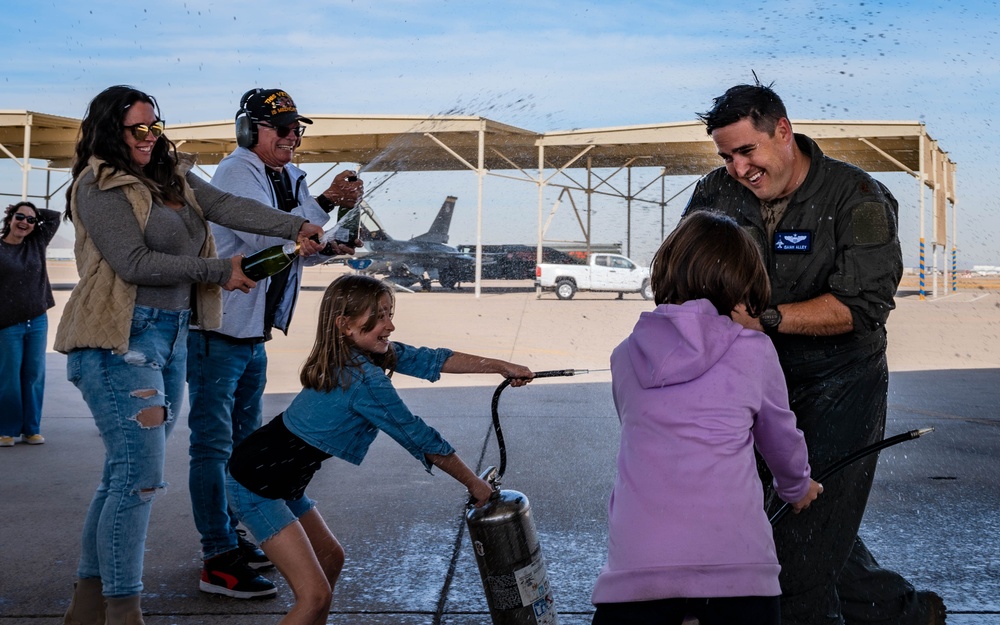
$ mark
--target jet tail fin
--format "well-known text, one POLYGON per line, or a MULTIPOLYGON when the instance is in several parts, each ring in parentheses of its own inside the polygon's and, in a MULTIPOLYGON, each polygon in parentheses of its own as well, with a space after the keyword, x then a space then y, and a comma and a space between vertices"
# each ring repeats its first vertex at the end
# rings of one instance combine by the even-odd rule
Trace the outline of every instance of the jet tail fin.
POLYGON ((414 241, 447 244, 449 231, 455 204, 457 197, 453 196, 447 196, 432 224, 429 231, 412 239, 414 241))

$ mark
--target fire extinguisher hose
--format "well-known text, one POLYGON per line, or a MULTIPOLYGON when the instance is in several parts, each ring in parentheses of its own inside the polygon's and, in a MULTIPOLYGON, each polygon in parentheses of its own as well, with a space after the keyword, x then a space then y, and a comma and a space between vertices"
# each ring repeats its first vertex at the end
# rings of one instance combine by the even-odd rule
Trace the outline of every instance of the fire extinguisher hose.
MULTIPOLYGON (((821 483, 847 466, 864 457, 899 443, 915 439, 935 430, 931 428, 927 428, 912 430, 875 443, 853 452, 842 458, 823 471, 815 480, 821 483)), ((785 503, 769 520, 772 527, 785 517, 791 509, 791 504, 785 503)))
MULTIPOLYGON (((511 379, 507 378, 495 389, 492 399, 491 407, 493 427, 495 432, 500 455, 500 463, 499 468, 494 479, 498 484, 505 471, 506 465, 506 449, 499 418, 498 409, 499 398, 502 391, 510 385, 511 379)), ((562 370, 555 370, 535 372, 534 379, 549 377, 563 377, 572 376, 590 373, 590 370, 582 369, 566 369, 562 370)))

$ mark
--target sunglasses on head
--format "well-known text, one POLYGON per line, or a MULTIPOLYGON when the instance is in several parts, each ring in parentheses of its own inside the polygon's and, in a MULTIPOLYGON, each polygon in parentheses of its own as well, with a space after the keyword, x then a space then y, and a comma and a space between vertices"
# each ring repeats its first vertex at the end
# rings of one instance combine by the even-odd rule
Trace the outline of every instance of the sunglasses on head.
POLYGON ((151 133, 154 139, 158 139, 163 133, 165 128, 165 124, 162 120, 158 120, 151 125, 141 124, 135 124, 123 127, 130 132, 137 141, 141 141, 146 139, 151 133))
POLYGON ((279 138, 284 138, 293 133, 296 137, 302 137, 306 129, 304 125, 293 126, 275 126, 265 122, 259 122, 260 125, 274 130, 279 138))
POLYGON ((27 215, 20 213, 14 213, 14 219, 18 221, 27 221, 27 223, 33 225, 37 223, 37 218, 32 216, 27 215))

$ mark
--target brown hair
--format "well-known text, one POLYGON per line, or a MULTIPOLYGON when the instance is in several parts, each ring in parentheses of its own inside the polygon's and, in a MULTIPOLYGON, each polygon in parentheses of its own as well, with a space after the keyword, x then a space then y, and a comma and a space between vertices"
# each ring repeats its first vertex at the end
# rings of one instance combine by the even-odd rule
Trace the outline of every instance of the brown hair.
MULTIPOLYGON (((133 175, 145 184, 154 199, 159 202, 184 202, 182 177, 176 172, 177 155, 175 146, 165 135, 161 135, 154 144, 150 162, 144 167, 140 168, 133 162, 124 138, 124 121, 127 109, 139 102, 151 104, 159 117, 158 104, 153 97, 131 86, 117 85, 105 89, 90 102, 81 124, 72 171, 72 180, 76 180, 88 165, 91 156, 96 156, 104 161, 101 168, 133 175)), ((67 204, 65 219, 72 220, 71 202, 74 187, 71 183, 66 192, 67 204)))
POLYGON ((304 388, 327 392, 338 386, 346 390, 350 385, 352 378, 352 369, 360 371, 366 357, 391 375, 396 363, 396 357, 391 345, 389 351, 384 355, 359 354, 352 349, 337 324, 338 318, 345 317, 350 320, 366 317, 368 322, 361 328, 365 331, 371 330, 377 324, 379 301, 383 295, 388 295, 393 309, 395 303, 393 290, 387 283, 372 277, 358 274, 348 274, 335 279, 325 290, 319 313, 316 340, 300 374, 300 381, 304 388))
POLYGON ((696 299, 708 299, 721 315, 729 316, 737 305, 743 304, 751 317, 757 317, 768 305, 770 298, 770 286, 761 254, 751 236, 732 219, 722 214, 695 208, 684 218, 662 244, 654 256, 651 273, 655 304, 677 304, 696 299))

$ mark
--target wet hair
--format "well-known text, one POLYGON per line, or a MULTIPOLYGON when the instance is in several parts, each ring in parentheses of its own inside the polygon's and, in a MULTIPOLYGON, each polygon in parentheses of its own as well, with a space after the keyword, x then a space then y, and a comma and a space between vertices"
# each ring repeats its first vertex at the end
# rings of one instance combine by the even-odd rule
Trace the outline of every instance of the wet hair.
POLYGON ((394 293, 390 285, 374 277, 358 274, 347 274, 336 279, 326 288, 319 312, 316 339, 313 347, 302 368, 300 381, 304 388, 327 392, 338 386, 346 390, 352 381, 352 369, 360 370, 366 358, 391 374, 396 365, 396 356, 391 344, 387 354, 357 354, 338 327, 338 319, 345 318, 350 321, 367 318, 363 331, 370 331, 378 323, 379 302, 383 295, 387 295, 393 308, 395 304, 394 293))
POLYGON ((36 206, 31 201, 22 201, 15 204, 9 205, 5 210, 5 214, 2 223, 2 230, 0 230, 0 239, 7 237, 11 230, 11 226, 14 214, 22 207, 30 208, 33 212, 37 220, 34 228, 28 237, 34 237, 42 229, 44 225, 40 218, 40 214, 36 206))
POLYGON ((731 218, 707 209, 693 208, 665 240, 654 256, 651 273, 655 304, 679 304, 696 299, 709 299, 720 315, 730 316, 733 309, 742 303, 750 316, 756 317, 768 306, 770 298, 770 285, 761 254, 752 237, 731 218))
MULTIPOLYGON (((72 171, 74 182, 86 167, 91 157, 96 156, 105 162, 100 169, 131 174, 144 182, 157 202, 183 202, 183 183, 176 171, 176 147, 165 135, 161 135, 155 142, 149 163, 140 169, 134 162, 130 150, 124 139, 124 122, 128 109, 138 103, 149 103, 160 117, 158 105, 153 97, 133 87, 126 85, 117 85, 105 89, 90 102, 81 124, 72 171)), ((71 204, 73 185, 67 191, 66 219, 72 219, 71 204)))
POLYGON ((706 125, 707 134, 711 135, 714 130, 733 124, 748 117, 755 129, 773 136, 775 128, 780 119, 788 117, 783 102, 770 85, 765 86, 758 83, 754 85, 742 84, 730 88, 721 96, 714 98, 711 111, 696 114, 706 125))

